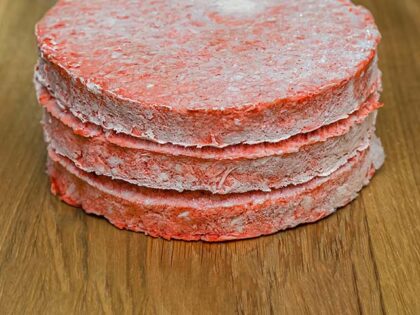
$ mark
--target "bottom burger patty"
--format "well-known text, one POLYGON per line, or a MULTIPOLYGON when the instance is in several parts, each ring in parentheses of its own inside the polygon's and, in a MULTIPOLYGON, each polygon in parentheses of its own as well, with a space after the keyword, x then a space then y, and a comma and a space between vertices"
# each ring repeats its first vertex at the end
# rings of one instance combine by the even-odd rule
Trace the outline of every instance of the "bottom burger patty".
POLYGON ((179 192, 144 188, 104 176, 100 176, 80 170, 68 159, 50 150, 49 154, 48 171, 51 178, 51 191, 68 204, 82 208, 87 212, 106 217, 117 228, 143 232, 152 236, 170 239, 216 241, 250 238, 273 233, 302 224, 316 221, 331 214, 339 207, 346 205, 355 198, 364 185, 367 185, 375 172, 383 164, 384 154, 378 139, 374 138, 369 148, 359 153, 340 168, 328 176, 316 178, 306 183, 295 186, 289 186, 269 192, 253 192, 224 195, 215 195, 208 192, 179 192))

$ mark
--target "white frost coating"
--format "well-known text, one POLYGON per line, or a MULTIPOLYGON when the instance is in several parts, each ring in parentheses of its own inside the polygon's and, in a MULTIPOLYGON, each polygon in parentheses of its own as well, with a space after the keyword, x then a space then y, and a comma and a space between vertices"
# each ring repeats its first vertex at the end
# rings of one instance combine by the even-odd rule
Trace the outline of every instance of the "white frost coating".
POLYGON ((231 226, 235 227, 235 228, 238 232, 242 232, 244 228, 243 226, 244 222, 244 218, 242 217, 238 217, 234 219, 231 222, 231 226))
POLYGON ((237 74, 236 74, 231 78, 235 81, 239 81, 243 79, 244 77, 244 75, 239 73, 237 74))
POLYGON ((307 211, 312 209, 313 203, 313 198, 310 196, 306 196, 302 198, 301 206, 305 209, 303 210, 307 210, 307 211))
POLYGON ((162 181, 168 181, 169 179, 169 177, 167 173, 160 173, 158 177, 159 180, 162 181))
POLYGON ((113 156, 112 156, 108 158, 107 161, 110 167, 115 168, 113 167, 117 167, 123 163, 123 159, 122 161, 120 158, 113 156))
MULTIPOLYGON (((379 168, 383 164, 385 160, 385 156, 383 152, 381 150, 375 149, 377 150, 373 150, 373 161, 375 168, 379 168)), ((378 137, 374 137, 372 140, 373 144, 372 145, 376 148, 381 148, 382 146, 380 139, 378 137)))
POLYGON ((154 139, 155 137, 154 133, 152 129, 147 129, 145 133, 145 135, 151 139, 154 139))
POLYGON ((241 124, 241 123, 240 119, 234 119, 234 123, 236 126, 240 126, 241 124))
POLYGON ((72 183, 68 185, 67 190, 70 193, 68 194, 73 194, 77 192, 76 185, 73 183, 72 183))
POLYGON ((241 90, 237 87, 233 86, 229 86, 227 89, 232 92, 238 92, 241 90))
POLYGON ((86 86, 90 92, 94 93, 95 94, 100 94, 101 89, 100 86, 92 82, 88 82, 86 85, 86 86))
POLYGON ((189 216, 189 211, 187 211, 180 213, 178 216, 178 218, 188 218, 189 216))
POLYGON ((122 53, 121 55, 121 53, 117 51, 113 51, 111 55, 112 60, 113 59, 116 59, 121 58, 122 53))
POLYGON ((216 4, 219 10, 219 12, 226 14, 243 13, 247 13, 245 14, 252 13, 258 11, 257 1, 249 0, 216 0, 216 4))
POLYGON ((223 187, 224 183, 229 175, 231 175, 229 174, 235 170, 235 168, 229 168, 231 169, 227 169, 223 174, 218 184, 219 189, 220 188, 223 187))
POLYGON ((347 195, 349 188, 346 186, 339 186, 341 187, 337 187, 336 191, 336 195, 335 197, 337 201, 341 199, 345 196, 347 195))
POLYGON ((145 113, 144 113, 146 118, 149 120, 152 120, 154 116, 152 111, 146 110, 145 109, 145 113))

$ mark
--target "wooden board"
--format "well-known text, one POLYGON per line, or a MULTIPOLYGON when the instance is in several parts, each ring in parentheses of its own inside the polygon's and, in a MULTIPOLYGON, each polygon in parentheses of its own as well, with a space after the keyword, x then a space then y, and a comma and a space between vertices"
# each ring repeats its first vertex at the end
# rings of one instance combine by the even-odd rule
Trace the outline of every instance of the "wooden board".
POLYGON ((384 37, 380 50, 380 65, 385 74, 383 100, 386 104, 379 117, 378 129, 387 153, 387 161, 384 167, 354 203, 319 223, 305 226, 271 236, 252 240, 220 244, 169 242, 115 229, 103 219, 86 215, 81 211, 65 205, 49 194, 48 180, 44 172, 46 155, 39 123, 41 111, 36 104, 32 85, 32 70, 37 56, 32 26, 52 4, 52 0, 0 0, 0 307, 0 313, 5 314, 229 314, 382 314, 420 314, 420 33, 420 2, 416 0, 359 0, 373 11, 384 37))

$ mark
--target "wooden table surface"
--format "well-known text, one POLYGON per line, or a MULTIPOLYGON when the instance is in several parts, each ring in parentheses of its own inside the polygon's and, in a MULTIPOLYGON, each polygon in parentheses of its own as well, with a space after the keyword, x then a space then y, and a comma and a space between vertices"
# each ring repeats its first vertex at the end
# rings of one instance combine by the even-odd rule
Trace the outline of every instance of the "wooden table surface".
POLYGON ((34 24, 55 1, 49 0, 0 0, 0 314, 7 314, 318 314, 420 314, 420 35, 420 0, 358 0, 373 11, 383 36, 383 42, 380 48, 380 65, 384 73, 383 101, 387 104, 379 116, 378 129, 387 153, 386 164, 356 201, 319 223, 304 226, 271 236, 252 240, 217 244, 165 241, 130 232, 117 230, 103 219, 85 214, 60 202, 49 193, 48 179, 44 172, 46 156, 40 125, 40 109, 36 103, 32 83, 32 71, 37 57, 33 31, 34 24))

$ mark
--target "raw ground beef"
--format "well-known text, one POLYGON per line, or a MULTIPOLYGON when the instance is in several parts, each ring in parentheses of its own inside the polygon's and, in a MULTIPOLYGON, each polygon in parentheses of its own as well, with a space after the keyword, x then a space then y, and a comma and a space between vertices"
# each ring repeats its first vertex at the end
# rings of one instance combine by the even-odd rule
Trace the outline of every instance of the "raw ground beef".
POLYGON ((369 149, 359 153, 346 164, 329 176, 314 179, 307 183, 296 186, 291 186, 268 193, 260 192, 252 192, 241 194, 217 195, 200 192, 179 192, 149 189, 143 188, 103 176, 98 176, 81 171, 69 160, 50 151, 48 171, 51 177, 51 191, 68 204, 82 208, 87 212, 106 217, 116 227, 145 233, 155 237, 171 239, 218 241, 256 237, 262 235, 269 234, 304 223, 313 222, 333 213, 337 208, 348 204, 369 181, 375 172, 383 163, 384 155, 379 142, 375 137, 369 149))
POLYGON ((302 0, 298 1, 274 0, 184 0, 180 1, 154 0, 87 1, 81 0, 61 0, 38 24, 36 30, 40 56, 37 77, 52 94, 78 118, 123 133, 160 143, 170 143, 185 146, 207 146, 222 147, 243 143, 250 144, 279 141, 300 133, 311 131, 344 118, 357 109, 378 87, 380 73, 377 67, 376 52, 380 37, 371 14, 365 9, 346 0, 302 0))
POLYGON ((219 241, 256 237, 321 219, 353 200, 383 162, 384 156, 381 144, 375 135, 375 124, 382 86, 377 53, 380 36, 370 12, 348 0, 117 0, 59 0, 35 27, 40 57, 34 73, 39 102, 44 110, 43 128, 48 148, 48 172, 51 178, 51 190, 65 202, 106 218, 117 227, 168 239, 219 241))
POLYGON ((197 149, 155 144, 127 136, 104 132, 100 127, 81 122, 68 112, 63 111, 45 89, 40 89, 39 94, 39 102, 46 109, 44 119, 44 128, 46 139, 52 150, 70 159, 82 170, 119 179, 141 186, 158 189, 183 190, 204 190, 221 194, 257 190, 268 191, 290 185, 294 185, 306 182, 317 176, 327 176, 344 164, 359 151, 366 149, 373 133, 376 120, 376 110, 380 105, 375 95, 356 112, 346 119, 304 135, 298 135, 275 144, 243 145, 222 149, 209 148, 205 149, 197 149))

